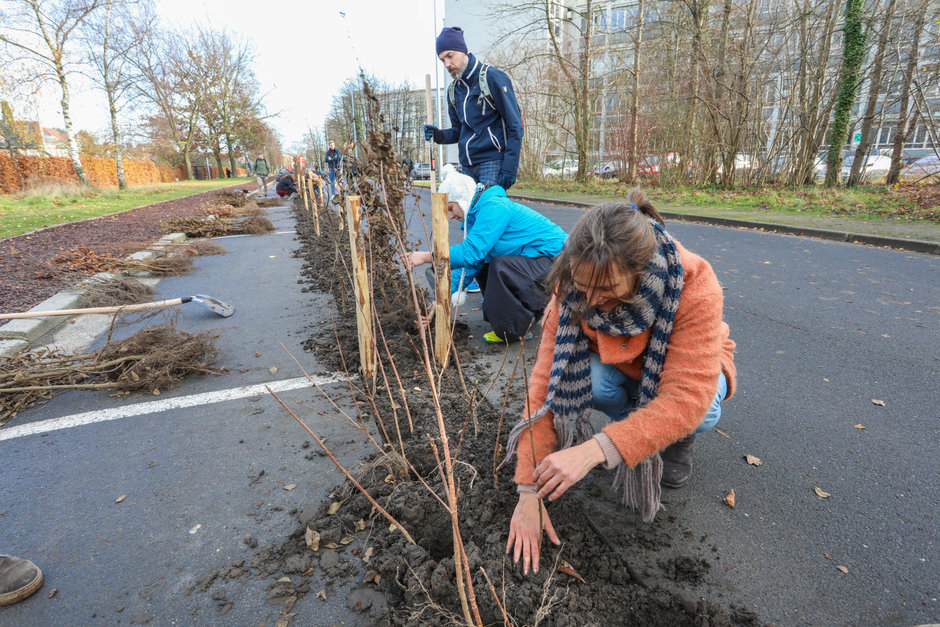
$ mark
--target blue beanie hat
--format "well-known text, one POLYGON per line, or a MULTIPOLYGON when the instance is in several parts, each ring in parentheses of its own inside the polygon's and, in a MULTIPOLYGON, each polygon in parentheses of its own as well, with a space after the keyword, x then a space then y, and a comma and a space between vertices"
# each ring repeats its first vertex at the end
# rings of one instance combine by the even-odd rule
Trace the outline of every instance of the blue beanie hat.
POLYGON ((469 54, 468 49, 464 40, 464 35, 461 27, 444 27, 436 40, 436 50, 438 55, 447 50, 457 51, 469 54))

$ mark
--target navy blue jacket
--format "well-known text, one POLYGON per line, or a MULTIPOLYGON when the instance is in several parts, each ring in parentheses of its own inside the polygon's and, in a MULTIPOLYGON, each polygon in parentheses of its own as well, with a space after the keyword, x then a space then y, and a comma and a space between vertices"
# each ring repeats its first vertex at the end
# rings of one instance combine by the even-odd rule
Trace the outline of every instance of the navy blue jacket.
POLYGON ((340 152, 336 149, 331 149, 327 151, 325 158, 326 161, 330 170, 336 170, 340 167, 341 156, 340 152))
POLYGON ((454 102, 448 109, 452 128, 442 130, 445 144, 458 143, 459 161, 465 167, 478 165, 484 162, 502 160, 501 174, 516 179, 524 131, 519 107, 508 74, 491 65, 487 71, 487 80, 496 109, 482 98, 479 83, 479 74, 483 64, 471 53, 467 66, 461 77, 455 79, 454 102))

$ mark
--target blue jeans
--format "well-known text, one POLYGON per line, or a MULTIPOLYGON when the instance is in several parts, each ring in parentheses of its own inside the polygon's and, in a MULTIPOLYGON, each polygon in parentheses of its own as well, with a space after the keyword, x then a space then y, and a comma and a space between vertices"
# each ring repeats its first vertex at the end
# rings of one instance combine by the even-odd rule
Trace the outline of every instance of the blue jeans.
POLYGON ((481 163, 474 166, 470 166, 470 171, 466 173, 471 176, 476 182, 487 186, 492 185, 497 185, 497 177, 502 165, 502 160, 495 160, 481 163))
POLYGON ((329 171, 329 178, 330 190, 329 192, 331 196, 335 194, 335 186, 336 170, 332 168, 329 171))
MULTIPOLYGON (((593 408, 605 413, 611 421, 620 420, 627 416, 638 404, 640 382, 627 375, 612 365, 602 363, 598 354, 591 350, 590 357, 593 403, 593 408)), ((701 424, 694 433, 699 434, 710 430, 718 423, 721 413, 721 404, 727 394, 727 380, 722 372, 719 377, 716 395, 701 424)))

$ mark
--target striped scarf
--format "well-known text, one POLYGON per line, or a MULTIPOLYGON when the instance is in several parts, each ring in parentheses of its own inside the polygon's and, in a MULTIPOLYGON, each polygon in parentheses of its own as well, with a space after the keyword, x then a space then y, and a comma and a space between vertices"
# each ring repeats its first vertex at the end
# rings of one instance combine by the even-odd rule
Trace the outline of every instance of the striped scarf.
MULTIPOLYGON (((609 312, 594 311, 582 320, 590 327, 601 333, 619 337, 631 337, 652 329, 643 364, 638 407, 642 407, 656 396, 683 284, 683 270, 675 242, 663 226, 650 219, 657 242, 657 248, 642 278, 636 296, 609 312)), ((527 420, 523 418, 511 431, 507 445, 509 456, 515 453, 519 438, 531 422, 539 420, 549 411, 553 413, 557 438, 556 451, 592 438, 594 431, 589 419, 592 406, 592 390, 590 372, 590 350, 587 336, 573 314, 573 307, 585 294, 573 292, 561 301, 547 396, 544 405, 527 420)), ((660 508, 662 461, 658 452, 629 470, 623 462, 618 466, 612 488, 623 495, 623 504, 639 512, 645 522, 651 522, 660 508)))

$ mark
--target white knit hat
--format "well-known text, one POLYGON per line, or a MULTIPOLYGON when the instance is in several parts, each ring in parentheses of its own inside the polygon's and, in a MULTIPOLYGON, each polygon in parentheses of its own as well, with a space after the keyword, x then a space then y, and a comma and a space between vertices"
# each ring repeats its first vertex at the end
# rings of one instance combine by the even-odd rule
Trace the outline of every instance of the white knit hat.
POLYGON ((457 202, 463 211, 465 215, 469 212, 470 206, 476 191, 476 182, 470 177, 457 172, 453 167, 448 164, 442 171, 444 178, 439 187, 438 191, 442 193, 448 193, 448 202, 457 202))

